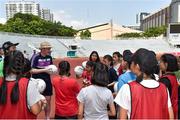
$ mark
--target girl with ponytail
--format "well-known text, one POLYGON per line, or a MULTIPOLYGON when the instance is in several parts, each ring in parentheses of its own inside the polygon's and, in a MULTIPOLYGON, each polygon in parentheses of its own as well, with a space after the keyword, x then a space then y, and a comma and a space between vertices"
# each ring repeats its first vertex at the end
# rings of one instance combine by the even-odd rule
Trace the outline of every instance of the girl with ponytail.
POLYGON ((55 92, 55 119, 77 119, 78 107, 78 102, 76 98, 76 97, 80 90, 80 88, 79 84, 76 79, 70 77, 70 63, 67 61, 61 61, 58 66, 59 70, 59 75, 53 78, 52 84, 54 88, 55 92))
POLYGON ((178 70, 178 66, 177 59, 174 55, 168 54, 163 54, 160 59, 160 64, 159 62, 161 73, 163 73, 161 77, 160 75, 160 79, 159 82, 163 83, 168 89, 169 91, 172 104, 174 114, 174 118, 177 119, 178 119, 178 81, 175 74, 173 73, 176 72, 178 70))
POLYGON ((47 102, 45 100, 41 100, 42 98, 38 92, 38 91, 34 84, 29 82, 29 80, 28 79, 23 77, 24 66, 25 60, 23 54, 19 51, 12 51, 14 52, 10 52, 6 57, 5 55, 3 72, 4 76, 2 80, 0 80, 0 119, 32 119, 36 118, 36 116, 41 110, 43 104, 47 102))
POLYGON ((118 93, 118 94, 115 99, 115 102, 120 106, 120 110, 119 115, 121 119, 126 119, 127 117, 131 119, 166 119, 173 118, 173 113, 170 100, 169 94, 165 86, 162 84, 156 81, 154 76, 155 70, 158 64, 154 53, 153 52, 146 49, 141 48, 134 53, 132 57, 131 69, 136 75, 137 76, 136 81, 126 84, 122 87, 118 93))

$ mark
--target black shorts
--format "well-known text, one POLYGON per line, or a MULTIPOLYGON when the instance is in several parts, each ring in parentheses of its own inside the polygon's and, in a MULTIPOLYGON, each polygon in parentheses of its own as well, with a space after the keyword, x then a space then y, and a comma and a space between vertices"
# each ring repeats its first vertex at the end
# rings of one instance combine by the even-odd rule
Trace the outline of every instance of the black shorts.
POLYGON ((50 80, 46 80, 48 79, 44 80, 46 84, 46 87, 43 93, 42 94, 42 95, 47 96, 52 96, 53 92, 51 80, 49 79, 50 80))

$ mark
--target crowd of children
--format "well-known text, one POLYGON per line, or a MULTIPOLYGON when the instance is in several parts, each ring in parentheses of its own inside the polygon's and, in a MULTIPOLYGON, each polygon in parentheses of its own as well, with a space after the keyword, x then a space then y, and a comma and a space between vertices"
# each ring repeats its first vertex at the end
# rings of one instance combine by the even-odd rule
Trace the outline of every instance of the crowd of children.
POLYGON ((180 89, 180 82, 178 76, 178 72, 179 68, 178 63, 178 58, 171 54, 163 54, 158 60, 154 52, 147 49, 141 48, 136 51, 124 50, 122 56, 119 52, 115 52, 111 55, 106 55, 100 58, 97 51, 92 51, 88 60, 81 63, 73 69, 77 77, 72 79, 70 72, 72 64, 67 61, 60 61, 57 67, 58 69, 58 75, 55 77, 50 77, 52 73, 52 68, 48 67, 53 64, 53 60, 50 54, 52 46, 49 42, 42 42, 39 47, 40 53, 35 54, 30 60, 26 59, 22 52, 16 50, 17 43, 12 43, 9 41, 3 44, 0 55, 0 76, 1 74, 0 83, 0 119, 35 119, 40 112, 44 109, 46 119, 50 119, 50 103, 54 87, 55 101, 55 119, 82 119, 89 120, 100 119, 104 120, 113 119, 174 119, 180 119, 180 110, 179 112, 180 101, 178 89, 180 89), (31 78, 36 79, 42 79, 47 87, 45 89, 41 94, 31 78))

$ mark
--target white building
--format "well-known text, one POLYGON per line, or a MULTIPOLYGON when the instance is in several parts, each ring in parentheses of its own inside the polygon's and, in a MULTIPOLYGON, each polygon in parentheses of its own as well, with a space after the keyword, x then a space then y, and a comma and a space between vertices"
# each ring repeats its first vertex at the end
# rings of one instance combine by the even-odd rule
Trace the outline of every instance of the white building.
POLYGON ((50 9, 42 9, 41 16, 42 19, 53 22, 53 15, 50 11, 50 9))
POLYGON ((7 3, 6 4, 6 14, 7 20, 13 17, 15 15, 13 14, 20 13, 26 13, 35 15, 40 17, 41 13, 40 12, 40 5, 37 3, 33 1, 27 1, 21 0, 23 1, 10 1, 7 3))

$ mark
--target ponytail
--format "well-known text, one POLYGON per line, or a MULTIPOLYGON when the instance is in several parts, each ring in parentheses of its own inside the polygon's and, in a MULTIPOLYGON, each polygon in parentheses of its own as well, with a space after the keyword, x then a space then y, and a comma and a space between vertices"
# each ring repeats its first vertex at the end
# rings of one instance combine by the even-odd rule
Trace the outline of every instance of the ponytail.
POLYGON ((11 92, 11 102, 12 104, 16 104, 18 102, 19 98, 19 86, 18 82, 20 78, 20 76, 19 78, 17 75, 16 79, 15 83, 16 82, 11 92))
POLYGON ((0 104, 5 104, 6 103, 7 95, 7 84, 5 79, 3 79, 3 82, 0 88, 0 104))
POLYGON ((6 71, 7 63, 9 62, 5 56, 4 61, 3 65, 4 63, 3 68, 3 81, 1 86, 0 87, 0 104, 2 105, 6 103, 7 97, 7 84, 5 79, 6 77, 6 71))

